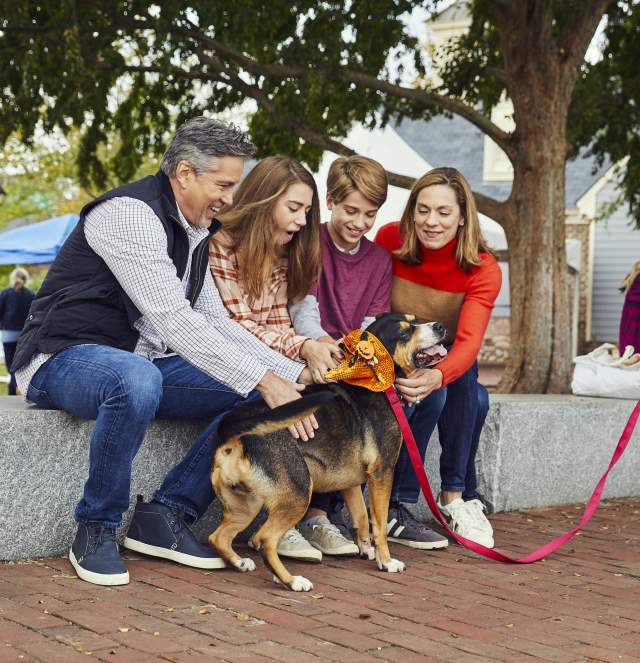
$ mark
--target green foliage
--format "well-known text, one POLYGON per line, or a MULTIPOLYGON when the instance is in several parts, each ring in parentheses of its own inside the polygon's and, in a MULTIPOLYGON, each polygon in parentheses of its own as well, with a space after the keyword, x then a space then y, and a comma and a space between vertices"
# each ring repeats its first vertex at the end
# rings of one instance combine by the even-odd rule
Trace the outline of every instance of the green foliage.
POLYGON ((29 140, 40 122, 47 130, 83 127, 78 154, 81 184, 103 189, 109 181, 129 180, 145 158, 161 155, 174 124, 196 114, 215 113, 232 108, 246 98, 246 91, 228 83, 240 70, 234 63, 224 61, 208 46, 208 39, 219 39, 224 45, 267 64, 303 66, 311 73, 301 86, 298 80, 254 76, 250 83, 257 82, 278 110, 274 115, 260 108, 251 120, 251 131, 261 155, 277 152, 296 154, 315 165, 321 151, 292 137, 291 126, 302 118, 307 127, 326 136, 343 137, 354 121, 374 122, 382 100, 378 93, 347 84, 340 74, 340 65, 375 75, 391 76, 385 65, 391 49, 415 50, 415 40, 407 35, 401 17, 416 4, 407 0, 381 0, 268 2, 253 0, 232 3, 168 0, 154 6, 140 0, 0 0, 0 45, 6 65, 0 71, 0 144, 9 137, 9 126, 29 140), (103 157, 110 135, 118 137, 119 151, 103 157), (314 70, 334 68, 331 77, 314 70))
POLYGON ((636 3, 619 3, 609 12, 605 29, 602 59, 596 63, 584 65, 573 102, 569 133, 575 152, 581 145, 590 145, 591 153, 596 156, 599 166, 607 162, 616 163, 629 156, 621 177, 621 186, 632 217, 640 228, 640 78, 638 64, 640 60, 640 12, 636 3))
MULTIPOLYGON (((426 118, 446 111, 348 82, 344 69, 371 75, 394 84, 404 76, 408 56, 417 74, 415 85, 429 90, 429 79, 415 39, 407 33, 404 17, 418 7, 434 12, 450 4, 435 0, 341 0, 280 2, 255 0, 221 3, 208 0, 165 0, 156 4, 143 0, 0 0, 0 47, 4 61, 0 73, 0 145, 15 131, 29 144, 40 125, 45 131, 81 129, 76 155, 80 184, 99 190, 129 179, 161 154, 176 124, 191 115, 228 112, 253 95, 259 106, 249 119, 249 129, 260 155, 288 153, 316 166, 323 150, 299 138, 301 126, 324 137, 341 139, 355 121, 373 126, 403 117, 426 118), (241 61, 245 57, 264 67, 291 67, 296 72, 256 70, 241 61)), ((640 158, 640 82, 638 75, 640 18, 637 3, 611 0, 604 40, 604 58, 595 65, 584 64, 574 97, 568 128, 574 156, 582 146, 590 146, 599 159, 615 161, 631 154, 622 184, 635 217, 640 220, 640 158)), ((434 91, 464 102, 487 116, 508 86, 503 76, 505 36, 500 34, 495 21, 496 8, 514 6, 497 0, 471 0, 472 23, 468 32, 447 47, 447 62, 434 91)), ((552 0, 546 3, 527 0, 531 12, 552 7, 551 35, 558 36, 584 12, 584 0, 552 0)))
POLYGON ((17 219, 29 222, 34 222, 69 213, 77 213, 84 203, 92 199, 89 193, 78 186, 75 159, 78 141, 77 132, 69 134, 69 142, 59 137, 45 142, 40 140, 29 149, 17 135, 12 135, 0 151, 0 175, 7 195, 0 197, 0 231, 10 222, 17 219))

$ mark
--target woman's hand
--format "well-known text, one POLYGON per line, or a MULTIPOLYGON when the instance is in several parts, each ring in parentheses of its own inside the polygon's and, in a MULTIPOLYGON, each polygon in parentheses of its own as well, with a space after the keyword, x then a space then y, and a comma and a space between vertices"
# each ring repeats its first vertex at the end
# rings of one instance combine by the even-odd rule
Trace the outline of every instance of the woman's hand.
POLYGON ((397 378, 395 384, 397 389, 404 401, 411 404, 417 404, 426 398, 434 391, 442 387, 443 381, 443 374, 437 369, 415 369, 407 378, 397 378))
POLYGON ((342 358, 341 350, 335 342, 318 341, 311 339, 307 339, 303 344, 300 350, 299 355, 307 364, 315 383, 322 384, 327 382, 324 377, 326 372, 336 367, 342 358))

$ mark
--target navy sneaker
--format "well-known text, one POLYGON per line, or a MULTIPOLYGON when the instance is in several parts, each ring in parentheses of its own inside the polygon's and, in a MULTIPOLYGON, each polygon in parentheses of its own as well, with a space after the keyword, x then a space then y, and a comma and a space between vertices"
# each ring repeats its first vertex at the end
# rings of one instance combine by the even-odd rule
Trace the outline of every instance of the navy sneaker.
POLYGON ((80 523, 68 557, 79 578, 94 584, 108 586, 129 584, 129 574, 120 556, 115 536, 115 529, 105 527, 100 525, 80 523))
POLYGON ((154 500, 146 504, 140 495, 123 545, 128 549, 141 553, 170 560, 189 566, 202 569, 217 569, 226 567, 223 559, 211 548, 200 543, 185 521, 185 514, 179 510, 174 509, 154 500))
POLYGON ((440 549, 448 546, 448 538, 432 530, 417 520, 405 505, 401 503, 391 503, 389 510, 387 529, 387 537, 389 541, 395 542, 412 548, 425 550, 440 549))
POLYGON ((346 508, 339 502, 335 509, 329 512, 327 517, 332 524, 336 526, 343 537, 349 540, 353 540, 354 536, 350 524, 345 517, 346 508))

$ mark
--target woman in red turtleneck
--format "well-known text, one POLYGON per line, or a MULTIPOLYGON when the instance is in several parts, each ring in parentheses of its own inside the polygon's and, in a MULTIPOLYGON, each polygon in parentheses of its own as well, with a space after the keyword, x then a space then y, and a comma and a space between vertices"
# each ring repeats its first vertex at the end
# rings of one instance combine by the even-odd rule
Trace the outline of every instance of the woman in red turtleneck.
MULTIPOLYGON (((395 311, 415 314, 420 321, 440 321, 446 328, 450 349, 445 359, 434 368, 417 370, 405 378, 398 378, 396 386, 409 407, 408 416, 423 458, 430 435, 437 422, 442 449, 441 462, 441 491, 437 503, 454 530, 463 536, 488 546, 493 547, 493 531, 476 492, 475 457, 480 433, 488 408, 487 390, 477 382, 477 357, 493 306, 501 285, 501 273, 496 261, 482 238, 474 199, 466 179, 454 168, 437 168, 425 174, 414 185, 400 222, 388 224, 379 230, 375 241, 392 253, 394 272, 391 308, 395 311)), ((392 499, 397 505, 417 502, 419 487, 404 448, 396 467, 392 499)))

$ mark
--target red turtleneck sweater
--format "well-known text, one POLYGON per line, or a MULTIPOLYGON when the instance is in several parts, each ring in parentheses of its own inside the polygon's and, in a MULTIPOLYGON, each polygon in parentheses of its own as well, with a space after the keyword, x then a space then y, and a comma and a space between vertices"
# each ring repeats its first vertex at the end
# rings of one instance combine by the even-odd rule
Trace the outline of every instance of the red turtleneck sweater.
MULTIPOLYGON (((451 383, 467 371, 476 360, 502 280, 501 271, 495 259, 489 254, 480 254, 482 264, 466 272, 456 264, 455 257, 457 238, 442 248, 435 250, 422 249, 423 258, 421 264, 406 264, 393 255, 393 267, 394 273, 391 302, 391 310, 415 314, 421 321, 439 321, 447 328, 447 340, 453 344, 447 356, 436 368, 442 372, 444 385, 451 383)), ((376 235, 375 242, 390 252, 399 249, 403 243, 398 222, 384 225, 376 235)))

